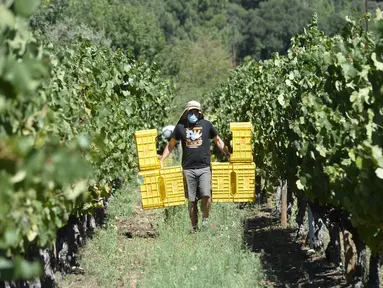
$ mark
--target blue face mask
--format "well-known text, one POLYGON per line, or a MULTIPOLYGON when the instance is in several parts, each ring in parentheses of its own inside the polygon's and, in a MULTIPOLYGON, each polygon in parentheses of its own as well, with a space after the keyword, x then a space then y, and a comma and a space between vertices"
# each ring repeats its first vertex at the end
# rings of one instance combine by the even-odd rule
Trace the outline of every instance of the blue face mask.
POLYGON ((195 115, 191 113, 189 115, 188 113, 188 118, 189 122, 194 124, 195 123, 198 121, 198 117, 195 115))

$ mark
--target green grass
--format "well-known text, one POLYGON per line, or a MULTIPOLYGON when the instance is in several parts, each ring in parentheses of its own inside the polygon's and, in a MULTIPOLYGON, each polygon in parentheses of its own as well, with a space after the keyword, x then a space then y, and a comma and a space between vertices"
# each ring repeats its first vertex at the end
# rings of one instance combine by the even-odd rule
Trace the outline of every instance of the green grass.
POLYGON ((132 206, 139 196, 135 186, 129 185, 115 196, 115 200, 109 205, 110 217, 105 228, 97 230, 94 236, 81 251, 80 265, 85 270, 85 275, 64 277, 59 283, 59 287, 157 287, 264 287, 264 277, 259 256, 247 250, 243 243, 242 236, 242 229, 243 210, 238 209, 235 204, 213 203, 210 222, 214 226, 207 231, 202 231, 189 235, 190 225, 186 206, 168 208, 166 220, 164 209, 157 210, 141 213, 135 217, 133 221, 138 221, 145 217, 158 224, 158 236, 154 238, 129 238, 118 232, 120 224, 126 221, 131 221, 133 213, 132 206))
POLYGON ((107 208, 107 214, 109 219, 108 223, 111 224, 116 218, 127 218, 133 215, 133 204, 137 202, 139 195, 137 194, 138 184, 133 182, 123 185, 122 189, 116 191, 113 195, 113 199, 107 208))
POLYGON ((145 276, 139 287, 263 287, 263 277, 260 260, 258 256, 244 249, 242 241, 242 231, 240 210, 236 209, 235 205, 225 204, 214 204, 210 222, 215 226, 207 231, 202 231, 192 235, 188 234, 190 226, 186 207, 176 208, 172 211, 170 218, 160 229, 160 235, 152 254, 146 261, 145 276))

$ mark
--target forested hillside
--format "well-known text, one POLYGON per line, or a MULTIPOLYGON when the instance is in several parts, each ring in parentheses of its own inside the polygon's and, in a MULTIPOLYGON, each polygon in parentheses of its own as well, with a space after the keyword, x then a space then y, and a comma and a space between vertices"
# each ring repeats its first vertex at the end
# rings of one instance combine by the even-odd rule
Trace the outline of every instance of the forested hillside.
MULTIPOLYGON (((364 0, 272 0, 260 1, 238 0, 88 0, 83 1, 67 0, 45 0, 38 12, 31 21, 32 27, 44 39, 62 46, 72 43, 79 37, 89 38, 93 43, 114 49, 120 48, 132 55, 137 59, 158 65, 164 76, 172 78, 177 87, 177 95, 174 101, 173 112, 178 111, 188 98, 202 100, 201 96, 227 77, 231 69, 251 59, 262 60, 270 58, 274 51, 284 55, 289 47, 291 37, 300 31, 310 20, 314 12, 318 13, 319 27, 329 35, 338 32, 344 23, 346 15, 361 15, 366 9, 364 0)), ((383 6, 383 1, 367 1, 369 12, 383 6)), ((169 118, 170 122, 175 120, 173 116, 169 118)))

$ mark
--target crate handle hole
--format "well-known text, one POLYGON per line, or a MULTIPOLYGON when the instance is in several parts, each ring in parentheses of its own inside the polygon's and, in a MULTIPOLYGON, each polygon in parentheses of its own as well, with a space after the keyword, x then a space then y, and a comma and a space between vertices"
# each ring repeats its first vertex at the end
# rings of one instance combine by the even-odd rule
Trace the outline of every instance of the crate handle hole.
POLYGON ((234 171, 233 170, 230 174, 231 186, 230 193, 231 195, 235 195, 237 191, 237 173, 234 171))

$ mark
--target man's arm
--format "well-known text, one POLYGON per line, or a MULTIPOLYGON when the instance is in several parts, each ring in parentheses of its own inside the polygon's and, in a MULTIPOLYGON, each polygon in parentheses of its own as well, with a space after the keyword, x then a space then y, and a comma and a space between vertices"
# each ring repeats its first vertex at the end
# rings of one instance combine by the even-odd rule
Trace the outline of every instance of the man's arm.
POLYGON ((230 156, 230 154, 226 146, 220 137, 218 135, 213 138, 213 139, 218 148, 224 153, 227 158, 231 157, 230 156))
POLYGON ((162 169, 163 167, 163 162, 169 155, 177 143, 177 140, 173 138, 172 137, 166 146, 164 150, 160 161, 161 167, 162 169))

